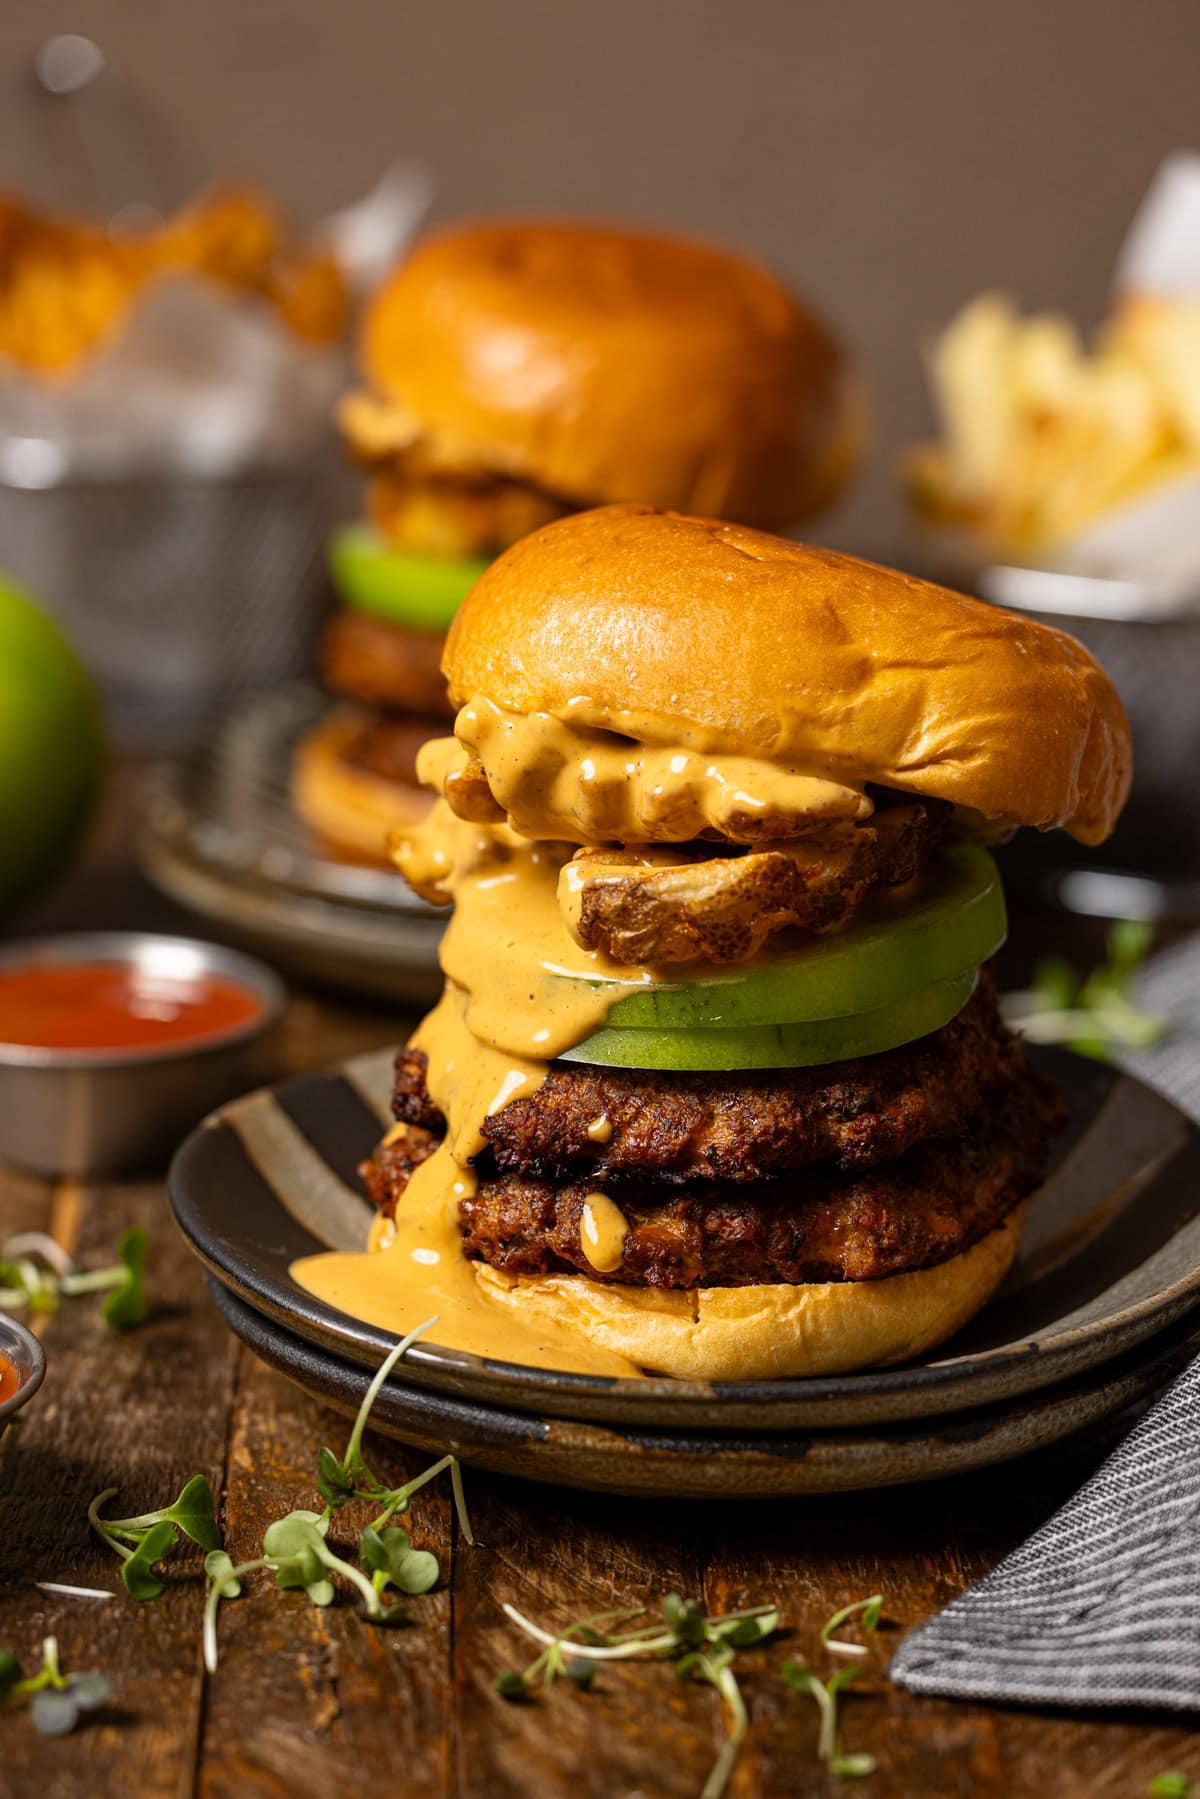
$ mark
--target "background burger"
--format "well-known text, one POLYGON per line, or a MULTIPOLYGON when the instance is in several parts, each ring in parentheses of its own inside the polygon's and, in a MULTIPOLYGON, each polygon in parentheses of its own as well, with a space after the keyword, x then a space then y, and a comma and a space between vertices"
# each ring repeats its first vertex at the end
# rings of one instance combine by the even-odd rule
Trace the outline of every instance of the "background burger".
POLYGON ((1097 842, 1110 830, 1130 783, 1130 739, 1118 696, 1088 652, 1061 633, 883 568, 730 525, 624 505, 560 520, 506 552, 475 587, 450 632, 445 664, 456 712, 455 737, 427 747, 420 766, 442 799, 423 827, 397 835, 397 863, 420 892, 456 904, 442 947, 446 994, 397 1060, 394 1131, 366 1172, 381 1213, 379 1272, 414 1315, 443 1314, 438 1336, 520 1361, 520 1347, 494 1348, 487 1316, 519 1321, 538 1355, 572 1366, 571 1346, 680 1377, 755 1378, 845 1370, 912 1357, 951 1335, 985 1302, 1014 1260, 1026 1198, 1038 1185, 1061 1104, 1000 1020, 986 963, 1004 939, 1004 906, 988 843, 1025 824, 1097 842), (479 1316, 462 1326, 464 1257, 479 1316))
POLYGON ((379 859, 388 827, 420 816, 429 801, 416 784, 415 759, 421 743, 452 716, 439 667, 443 635, 464 595, 494 556, 538 526, 602 502, 629 500, 710 512, 777 529, 794 524, 831 502, 852 470, 861 437, 861 405, 846 355, 809 309, 758 264, 717 248, 593 224, 508 220, 454 227, 425 239, 377 295, 365 319, 361 352, 364 386, 342 404, 341 425, 354 456, 370 471, 369 523, 344 529, 332 544, 332 571, 343 603, 323 642, 322 677, 351 706, 335 713, 300 750, 294 787, 299 810, 323 838, 353 855, 379 859))

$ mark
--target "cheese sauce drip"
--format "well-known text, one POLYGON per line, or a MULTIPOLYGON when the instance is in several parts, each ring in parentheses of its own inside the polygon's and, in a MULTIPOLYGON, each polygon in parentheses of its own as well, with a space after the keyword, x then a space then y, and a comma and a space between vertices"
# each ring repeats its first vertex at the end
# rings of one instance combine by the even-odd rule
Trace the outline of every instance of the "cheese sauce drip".
POLYGON ((571 853, 570 844, 529 841, 506 826, 482 826, 459 821, 441 801, 426 824, 400 835, 395 852, 397 864, 415 890, 436 901, 453 897, 455 908, 438 954, 444 974, 466 995, 466 1022, 478 1042, 511 1054, 550 1060, 600 1028, 612 1004, 625 994, 656 981, 652 969, 619 964, 601 952, 582 947, 573 936, 559 901, 559 874, 571 853))
MULTIPOLYGON (((516 1099, 536 1091, 547 1075, 549 1059, 601 1026, 614 999, 653 976, 618 966, 574 943, 558 908, 555 885, 568 846, 530 843, 505 828, 463 825, 440 803, 426 825, 401 836, 396 847, 398 865, 425 895, 457 903, 439 953, 447 981, 444 996, 411 1040, 426 1056, 429 1095, 447 1121, 447 1136, 434 1154, 414 1170, 398 1206, 394 1230, 376 1225, 371 1254, 329 1253, 299 1260, 291 1271, 302 1286, 335 1307, 401 1335, 435 1313, 440 1320, 431 1338, 439 1344, 521 1364, 607 1375, 637 1376, 635 1365, 543 1321, 529 1320, 487 1298, 462 1250, 458 1207, 476 1191, 473 1161, 485 1147, 485 1120, 516 1099), (605 990, 553 977, 561 970, 619 977, 605 990)), ((599 1219, 596 1254, 612 1255, 616 1232, 612 1218, 599 1219)))
POLYGON ((460 817, 507 822, 526 837, 583 843, 687 842, 714 833, 738 844, 791 836, 820 821, 835 818, 864 819, 874 807, 861 786, 844 785, 771 760, 711 752, 703 748, 665 745, 569 723, 544 713, 516 714, 477 697, 458 711, 454 743, 443 739, 424 748, 417 766, 422 780, 438 789, 460 817))
POLYGON ((612 1273, 621 1267, 624 1257, 624 1244, 628 1229, 627 1221, 615 1203, 602 1191, 588 1193, 582 1207, 580 1229, 581 1248, 589 1263, 597 1272, 612 1273))

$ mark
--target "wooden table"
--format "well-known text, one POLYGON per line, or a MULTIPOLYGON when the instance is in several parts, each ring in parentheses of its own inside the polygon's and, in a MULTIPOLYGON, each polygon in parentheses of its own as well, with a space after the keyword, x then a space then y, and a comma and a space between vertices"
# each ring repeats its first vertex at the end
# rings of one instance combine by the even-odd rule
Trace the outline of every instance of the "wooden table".
MULTIPOLYGON (((730 1791, 741 1796, 843 1792, 815 1761, 816 1708, 777 1679, 778 1660, 814 1656, 820 1624, 839 1605, 878 1590, 886 1594, 886 1646, 977 1579, 1071 1492, 1112 1442, 1112 1432, 1001 1469, 921 1488, 775 1505, 654 1505, 525 1486, 467 1470, 467 1490, 479 1547, 457 1538, 445 1488, 431 1487, 414 1504, 416 1538, 442 1558, 443 1584, 411 1605, 412 1627, 381 1632, 363 1624, 347 1599, 320 1613, 301 1596, 262 1589, 223 1610, 219 1674, 205 1678, 199 1646, 203 1586, 196 1560, 180 1566, 163 1597, 144 1605, 47 1597, 38 1579, 120 1589, 114 1561, 88 1531, 85 1508, 100 1489, 116 1484, 125 1516, 167 1502, 194 1472, 209 1476, 234 1560, 256 1555, 264 1524, 295 1506, 313 1504, 316 1448, 344 1443, 347 1425, 256 1362, 226 1331, 170 1218, 161 1175, 120 1184, 56 1186, 0 1172, 0 1230, 49 1229, 84 1262, 103 1260, 122 1225, 142 1224, 151 1236, 151 1320, 125 1337, 107 1330, 93 1301, 73 1301, 43 1327, 51 1368, 41 1395, 0 1446, 0 1642, 33 1662, 42 1636, 56 1633, 67 1669, 102 1668, 114 1677, 113 1707, 71 1738, 40 1738, 18 1714, 3 1718, 0 1791, 17 1799, 107 1799, 108 1795, 367 1799, 366 1795, 698 1795, 721 1740, 719 1705, 710 1689, 675 1682, 668 1667, 627 1665, 605 1673, 589 1695, 564 1684, 529 1704, 509 1705, 492 1690, 495 1672, 529 1657, 499 1608, 506 1599, 551 1625, 610 1606, 658 1601, 670 1589, 703 1596, 711 1610, 777 1600, 789 1633, 779 1648, 743 1657, 752 1730, 730 1791)), ((1154 1773, 1178 1767, 1200 1780, 1200 1742, 1171 1718, 1066 1716, 913 1699, 873 1672, 845 1711, 845 1747, 876 1754, 880 1770, 857 1789, 868 1795, 1143 1795, 1154 1773)), ((119 787, 89 863, 21 928, 119 925, 178 926, 183 919, 137 883, 124 846, 129 795, 119 787)), ((402 1036, 407 1019, 306 995, 295 998, 281 1043, 281 1073, 306 1069, 402 1036)), ((373 1438, 371 1462, 397 1484, 426 1460, 373 1438)))

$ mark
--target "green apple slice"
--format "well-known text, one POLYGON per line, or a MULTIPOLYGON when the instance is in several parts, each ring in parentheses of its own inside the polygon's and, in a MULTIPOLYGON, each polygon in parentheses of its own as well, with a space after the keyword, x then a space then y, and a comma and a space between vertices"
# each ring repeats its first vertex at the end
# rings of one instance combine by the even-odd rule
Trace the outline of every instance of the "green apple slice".
POLYGON ((1006 913, 999 875, 992 857, 979 845, 957 844, 946 852, 938 879, 918 896, 879 902, 842 933, 811 939, 785 951, 763 953, 749 963, 680 982, 665 981, 616 998, 605 1022, 613 1029, 693 1030, 822 1020, 877 1010, 924 986, 971 974, 1000 948, 1006 936, 1006 913))
POLYGON ((954 1018, 971 997, 977 978, 975 970, 954 979, 934 982, 872 1011, 793 1023, 671 1030, 603 1028, 564 1054, 560 1060, 599 1065, 673 1072, 692 1071, 730 1072, 755 1069, 778 1069, 829 1064, 892 1049, 940 1029, 954 1018))
POLYGON ((464 598, 488 565, 487 559, 456 559, 414 554, 393 548, 373 527, 355 524, 339 528, 330 539, 328 551, 330 571, 336 588, 345 605, 398 625, 427 632, 445 632, 464 598))

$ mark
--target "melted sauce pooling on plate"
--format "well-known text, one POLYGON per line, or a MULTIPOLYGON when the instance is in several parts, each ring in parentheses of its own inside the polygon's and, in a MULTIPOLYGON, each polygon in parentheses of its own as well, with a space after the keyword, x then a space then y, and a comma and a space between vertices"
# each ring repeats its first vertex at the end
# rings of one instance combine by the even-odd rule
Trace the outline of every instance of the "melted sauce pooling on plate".
POLYGON ((125 962, 36 964, 0 972, 0 1044, 63 1051, 149 1050, 222 1036, 259 1018, 263 1007, 257 995, 237 982, 221 976, 180 974, 125 962))
MULTIPOLYGON (((574 942, 557 902, 557 883, 567 846, 523 840, 507 827, 463 823, 440 801, 426 825, 401 834, 396 860, 418 890, 456 905, 440 949, 446 992, 411 1040, 426 1055, 427 1091, 448 1124, 444 1142, 414 1170, 398 1204, 394 1226, 376 1222, 369 1253, 327 1253, 302 1259, 291 1270, 298 1283, 330 1305, 401 1336, 436 1313, 431 1342, 519 1364, 607 1376, 637 1376, 634 1364, 549 1321, 535 1319, 489 1296, 486 1286, 512 1287, 512 1278, 468 1261, 463 1252, 458 1208, 476 1192, 475 1159, 486 1146, 485 1121, 509 1104, 539 1090, 552 1059, 600 1027, 615 999, 655 978, 648 969, 620 967, 574 942)), ((605 1219, 604 1245, 594 1253, 611 1257, 616 1234, 611 1219, 605 1219)))

